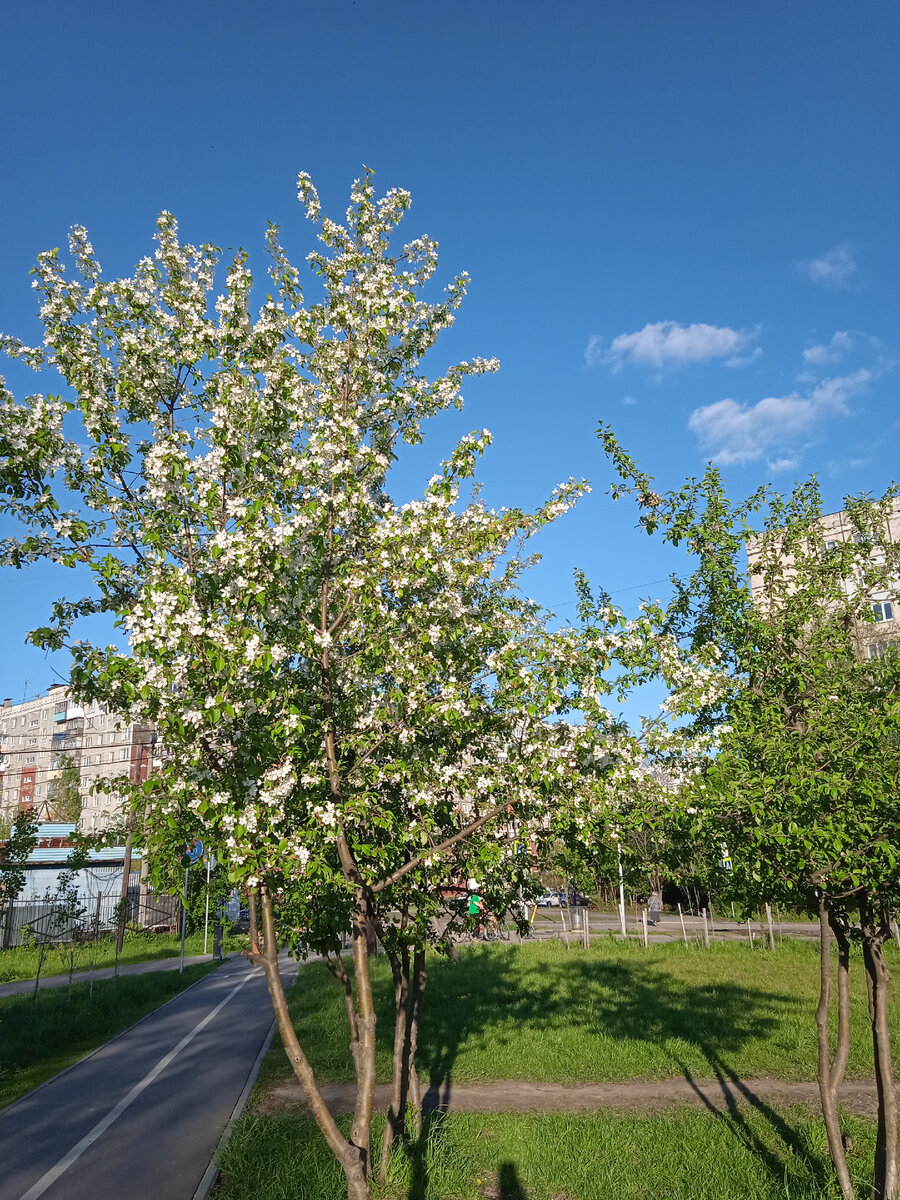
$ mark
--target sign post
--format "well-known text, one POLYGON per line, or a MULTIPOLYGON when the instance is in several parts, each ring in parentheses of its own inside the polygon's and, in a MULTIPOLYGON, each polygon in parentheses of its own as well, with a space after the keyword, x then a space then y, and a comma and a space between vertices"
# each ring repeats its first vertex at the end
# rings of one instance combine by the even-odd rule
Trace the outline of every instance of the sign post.
POLYGON ((186 904, 189 881, 189 868, 185 868, 184 892, 182 908, 181 927, 180 965, 179 974, 183 974, 185 953, 186 923, 186 904))
POLYGON ((209 899, 210 877, 211 869, 215 869, 216 863, 215 856, 211 851, 206 860, 207 865, 206 888, 205 916, 204 935, 204 956, 207 952, 208 929, 209 917, 209 899))

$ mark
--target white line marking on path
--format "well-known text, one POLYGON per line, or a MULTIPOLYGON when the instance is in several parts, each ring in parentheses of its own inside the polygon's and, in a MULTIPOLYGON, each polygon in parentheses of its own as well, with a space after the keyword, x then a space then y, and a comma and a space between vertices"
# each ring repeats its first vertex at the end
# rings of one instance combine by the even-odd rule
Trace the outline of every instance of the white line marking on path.
POLYGON ((217 1006, 213 1009, 160 1060, 107 1115, 103 1118, 22 1196, 20 1200, 38 1200, 49 1188, 115 1121, 173 1060, 221 1010, 246 983, 260 973, 258 969, 248 973, 217 1006))

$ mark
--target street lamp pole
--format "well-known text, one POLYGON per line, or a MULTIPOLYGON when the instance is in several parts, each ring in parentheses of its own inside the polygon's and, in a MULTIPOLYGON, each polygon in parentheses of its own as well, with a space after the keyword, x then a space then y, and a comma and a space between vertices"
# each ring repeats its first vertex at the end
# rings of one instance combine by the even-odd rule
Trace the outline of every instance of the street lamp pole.
MULTIPOLYGON (((124 943, 128 891, 130 880, 132 857, 132 841, 136 814, 133 808, 129 814, 124 853, 122 882, 120 902, 120 910, 116 941, 116 954, 121 953, 124 943)), ((146 749, 156 741, 156 735, 154 730, 148 735, 148 740, 140 743, 136 772, 132 767, 132 783, 141 783, 146 749)))

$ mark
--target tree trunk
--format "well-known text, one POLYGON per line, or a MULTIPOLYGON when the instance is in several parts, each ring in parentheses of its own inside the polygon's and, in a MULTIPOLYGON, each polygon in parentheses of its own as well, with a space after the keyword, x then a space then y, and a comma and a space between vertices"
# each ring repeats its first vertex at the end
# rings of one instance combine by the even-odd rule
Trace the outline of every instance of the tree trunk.
POLYGON ((261 888, 260 895, 262 912, 264 953, 253 957, 263 966, 273 1007, 286 1054, 293 1070, 304 1091, 311 1111, 330 1148, 340 1163, 346 1177, 348 1200, 370 1200, 364 1159, 358 1145, 348 1142, 341 1133, 320 1093, 311 1067, 299 1043, 290 1016, 277 962, 277 947, 272 900, 267 888, 261 888))
MULTIPOLYGON (((830 1049, 829 1018, 832 985, 831 930, 825 898, 819 897, 820 937, 820 995, 816 1013, 818 1040, 818 1083, 830 1154, 842 1193, 845 1200, 854 1200, 855 1192, 849 1175, 837 1111, 837 1085, 834 1081, 832 1057, 830 1049)), ((837 1061, 841 1040, 835 1055, 837 1061)))
POLYGON ((850 943, 846 928, 842 921, 829 912, 829 921, 838 946, 838 1018, 837 1041, 831 1067, 831 1085, 836 1094, 842 1082, 849 1057, 850 1045, 850 981, 849 977, 850 943))
POLYGON ((861 905, 864 965, 866 970, 878 1106, 878 1115, 875 1166, 871 1196, 875 1200, 898 1200, 898 1113, 891 1058, 888 1013, 889 973, 883 956, 883 942, 889 931, 887 912, 880 912, 877 928, 868 901, 861 905))
POLYGON ((368 934, 370 926, 369 902, 362 886, 355 888, 353 919, 353 955, 356 995, 358 1042, 357 1077, 357 1096, 351 1132, 351 1142, 358 1148, 366 1177, 371 1175, 370 1133, 373 1110, 376 1073, 375 1012, 371 986, 368 934))
POLYGON ((260 952, 259 938, 256 889, 251 888, 249 892, 248 906, 249 916, 249 931, 251 950, 254 954, 260 952))
POLYGON ((395 1004, 395 1024, 392 1069, 392 1094, 384 1131, 378 1176, 379 1185, 383 1185, 394 1139, 402 1128, 401 1117, 403 1107, 404 1053, 407 1037, 409 982, 409 949, 404 945, 399 952, 389 949, 388 954, 394 982, 395 1004))
POLYGON ((416 948, 414 959, 411 994, 409 1007, 410 1017, 408 1029, 406 1074, 408 1079, 408 1097, 414 1108, 415 1131, 417 1138, 422 1133, 422 1100, 420 1084, 416 1066, 417 1039, 422 1005, 427 979, 427 973, 425 967, 426 951, 424 946, 416 948))

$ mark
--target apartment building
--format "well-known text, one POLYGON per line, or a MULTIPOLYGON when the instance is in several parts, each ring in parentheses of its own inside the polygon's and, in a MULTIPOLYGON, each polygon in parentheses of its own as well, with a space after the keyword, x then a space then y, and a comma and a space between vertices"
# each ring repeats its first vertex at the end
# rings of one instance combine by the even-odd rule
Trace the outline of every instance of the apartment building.
POLYGON ((144 780, 153 766, 155 734, 147 724, 131 723, 96 704, 84 706, 70 698, 64 685, 55 685, 44 695, 16 704, 6 698, 0 707, 0 813, 6 815, 28 808, 41 820, 54 820, 54 786, 66 761, 74 763, 80 770, 81 828, 86 832, 102 829, 118 814, 120 803, 115 793, 93 795, 92 786, 97 779, 123 776, 135 783, 144 780))
MULTIPOLYGON (((874 620, 873 624, 864 624, 860 630, 860 639, 863 651, 870 659, 881 658, 894 643, 900 644, 900 605, 897 601, 900 585, 892 591, 874 592, 869 597, 874 620)), ((842 542, 859 539, 846 511, 823 515, 820 520, 822 549, 827 550, 842 542)), ((882 535, 884 541, 893 544, 900 543, 900 498, 894 501, 882 535)), ((764 594, 763 580, 752 571, 758 539, 751 537, 747 543, 751 588, 755 599, 761 600, 764 594)), ((845 586, 851 588, 856 586, 856 580, 847 580, 845 586)))

